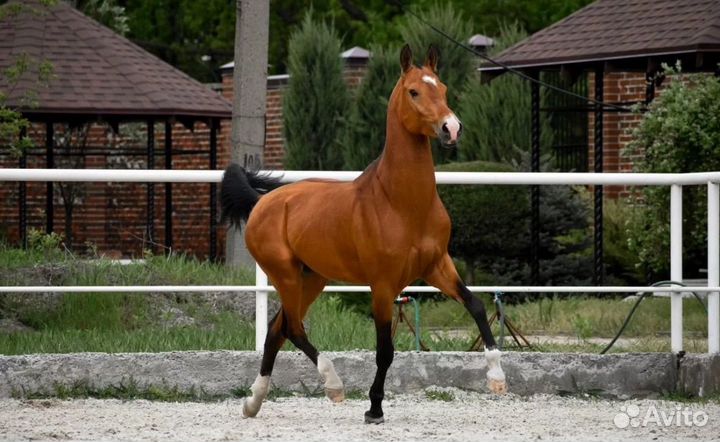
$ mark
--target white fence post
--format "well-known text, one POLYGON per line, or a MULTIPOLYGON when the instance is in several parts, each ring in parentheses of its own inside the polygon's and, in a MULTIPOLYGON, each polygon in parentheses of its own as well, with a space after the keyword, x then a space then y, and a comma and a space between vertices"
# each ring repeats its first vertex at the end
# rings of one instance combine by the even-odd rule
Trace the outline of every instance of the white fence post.
MULTIPOLYGON (((256 329, 255 338, 255 351, 263 351, 265 340, 267 334, 268 320, 268 292, 263 290, 258 290, 256 293, 256 307, 255 316, 256 329)), ((255 285, 259 287, 264 287, 268 286, 268 278, 267 276, 258 264, 256 264, 256 272, 255 285)))
MULTIPOLYGON (((717 286, 720 284, 720 184, 708 182, 708 263, 708 287, 717 286)), ((708 353, 720 353, 720 295, 717 291, 707 294, 708 314, 708 353)))
MULTIPOLYGON (((682 221, 683 216, 682 191, 682 186, 674 183, 671 187, 670 215, 670 226, 671 234, 670 253, 671 257, 670 268, 670 276, 671 280, 681 282, 683 277, 683 259, 682 252, 683 248, 682 241, 683 228, 682 221)), ((671 349, 673 353, 677 353, 683 350, 683 294, 679 292, 675 292, 671 294, 671 349)))

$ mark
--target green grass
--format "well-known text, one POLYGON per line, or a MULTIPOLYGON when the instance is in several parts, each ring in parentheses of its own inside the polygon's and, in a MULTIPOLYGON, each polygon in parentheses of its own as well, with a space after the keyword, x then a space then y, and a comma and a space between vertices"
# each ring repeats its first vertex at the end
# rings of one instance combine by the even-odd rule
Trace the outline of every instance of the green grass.
POLYGON ((427 399, 431 400, 447 402, 451 402, 455 400, 455 396, 452 392, 440 390, 430 389, 425 389, 425 395, 427 399))
POLYGON ((676 402, 692 404, 708 404, 706 403, 720 404, 720 394, 716 394, 709 396, 701 397, 691 394, 683 392, 670 392, 672 393, 667 393, 662 396, 661 395, 661 399, 669 401, 676 402))
POLYGON ((16 398, 31 399, 45 399, 49 398, 68 399, 84 398, 129 400, 142 399, 166 402, 215 402, 229 398, 246 397, 250 391, 246 388, 236 388, 228 395, 213 395, 206 392, 202 389, 198 391, 192 388, 188 391, 180 391, 177 387, 161 386, 151 386, 147 388, 140 388, 132 378, 119 384, 102 388, 96 388, 84 382, 68 386, 56 384, 51 392, 13 391, 12 396, 16 398))
MULTIPOLYGON (((195 318, 195 324, 180 326, 164 326, 157 307, 158 295, 136 294, 90 294, 65 294, 55 306, 23 302, 33 294, 16 297, 0 296, 0 313, 10 314, 34 331, 0 334, 0 354, 91 352, 148 352, 190 350, 254 350, 254 323, 229 311, 216 311, 187 297, 178 297, 173 305, 195 318)), ((53 284, 78 285, 253 284, 253 277, 249 270, 231 270, 223 266, 179 256, 167 258, 161 256, 149 257, 145 262, 122 266, 101 260, 91 263, 75 259, 63 253, 48 253, 42 250, 26 252, 0 246, 0 285, 29 284, 29 280, 49 271, 53 284)), ((601 299, 578 296, 570 298, 551 298, 504 307, 506 316, 527 335, 569 336, 575 338, 571 343, 542 342, 534 347, 536 351, 600 352, 604 345, 590 342, 591 337, 613 337, 633 305, 618 298, 601 299)), ((375 327, 366 309, 354 307, 342 299, 353 294, 324 294, 311 308, 306 324, 310 339, 320 351, 337 351, 375 348, 375 327)), ((427 300, 420 303, 422 341, 433 350, 463 351, 468 349, 478 333, 473 320, 462 306, 455 302, 427 300)), ((670 303, 668 298, 647 298, 640 306, 623 336, 638 338, 622 351, 669 351, 670 303)), ((702 352, 706 347, 707 319, 703 310, 693 298, 684 300, 684 325, 687 351, 702 352)), ((399 324, 395 348, 401 351, 415 350, 415 339, 405 324, 399 324)), ((494 311, 489 295, 481 295, 490 313, 494 311)), ((405 310, 411 321, 414 315, 412 305, 406 305, 405 310)), ((286 343, 284 350, 295 350, 291 344, 286 343)), ((499 331, 497 321, 493 326, 496 337, 499 331)))
POLYGON ((13 333, 0 336, 0 354, 59 353, 90 352, 106 352, 110 353, 131 352, 154 352, 196 350, 254 350, 254 325, 238 321, 232 324, 219 322, 213 329, 204 329, 197 327, 190 327, 162 329, 150 327, 131 330, 122 330, 98 328, 90 329, 42 329, 37 331, 13 333))
MULTIPOLYGON (((624 302, 619 298, 610 298, 602 299, 579 296, 565 299, 552 298, 513 305, 505 305, 505 315, 526 334, 559 335, 575 336, 581 339, 592 337, 613 337, 632 308, 634 302, 624 302)), ((622 336, 631 337, 661 335, 670 334, 670 298, 655 298, 649 297, 643 300, 622 336)), ((420 306, 423 323, 426 327, 461 327, 473 328, 473 321, 462 306, 453 302, 440 301, 424 303, 420 306)), ((704 310, 695 299, 685 299, 683 303, 683 324, 685 333, 689 335, 707 336, 707 317, 704 310)), ((488 295, 484 300, 489 312, 493 313, 494 309, 488 295)))

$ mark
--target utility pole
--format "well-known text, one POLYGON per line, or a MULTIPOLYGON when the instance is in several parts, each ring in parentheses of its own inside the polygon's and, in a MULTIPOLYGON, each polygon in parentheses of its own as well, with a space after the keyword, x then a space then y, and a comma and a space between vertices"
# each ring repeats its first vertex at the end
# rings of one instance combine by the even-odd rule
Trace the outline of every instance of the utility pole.
MULTIPOLYGON (((269 20, 269 0, 236 0, 236 26, 234 48, 233 89, 234 87, 231 139, 231 161, 251 170, 261 169, 265 136, 265 127, 269 20)), ((230 227, 226 239, 226 263, 232 267, 253 265, 253 261, 246 248, 241 230, 230 227)))

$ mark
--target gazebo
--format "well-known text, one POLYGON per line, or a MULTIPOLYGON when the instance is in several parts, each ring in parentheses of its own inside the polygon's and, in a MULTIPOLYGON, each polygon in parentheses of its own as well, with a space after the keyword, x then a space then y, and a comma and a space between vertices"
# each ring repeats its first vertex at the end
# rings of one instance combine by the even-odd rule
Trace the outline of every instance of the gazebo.
MULTIPOLYGON (((209 133, 209 149, 189 151, 196 155, 208 155, 208 168, 215 169, 217 165, 217 138, 221 120, 231 118, 231 104, 218 93, 193 79, 121 36, 84 15, 62 0, 49 8, 35 0, 15 2, 17 10, 6 16, 0 26, 0 69, 5 69, 21 57, 49 62, 53 68, 53 77, 47 87, 36 87, 37 66, 27 72, 9 89, 6 77, 0 77, 0 90, 10 90, 5 104, 19 111, 36 126, 44 126, 45 140, 45 168, 55 168, 54 140, 56 123, 75 125, 96 122, 106 123, 117 133, 120 123, 141 122, 147 126, 146 160, 148 169, 154 169, 156 156, 164 155, 164 168, 173 169, 173 154, 189 154, 173 150, 173 126, 178 122, 191 130, 197 122, 205 123, 209 133), (156 122, 165 122, 164 147, 157 149, 154 126, 156 122), (36 90, 37 106, 26 106, 22 96, 28 90, 36 90)), ((212 258, 216 255, 217 241, 215 184, 211 184, 208 222, 210 226, 209 253, 212 258)), ((173 246, 172 217, 173 200, 172 186, 168 182, 165 186, 165 246, 173 246)), ((27 237, 27 216, 26 183, 19 183, 19 235, 24 244, 27 237)), ((147 184, 146 202, 147 206, 146 230, 147 238, 154 239, 154 184, 147 184)), ((53 232, 53 183, 46 183, 46 231, 53 232)), ((19 159, 19 167, 26 167, 29 153, 25 152, 19 159)), ((105 155, 114 154, 109 149, 105 155)))
MULTIPOLYGON (((662 80, 662 64, 674 65, 679 61, 684 72, 713 72, 720 76, 720 2, 712 0, 598 0, 593 3, 504 51, 496 57, 497 61, 539 80, 541 72, 558 72, 566 78, 575 79, 589 72, 593 73, 593 99, 611 106, 587 104, 562 111, 592 112, 593 122, 592 151, 591 160, 594 172, 602 173, 607 165, 617 166, 619 147, 613 149, 611 158, 605 155, 605 145, 610 137, 620 146, 623 142, 618 130, 610 131, 606 126, 608 121, 619 122, 628 114, 628 109, 632 104, 652 101, 662 80), (636 91, 638 81, 644 86, 644 97, 629 91, 633 80, 636 91), (618 81, 618 73, 628 73, 629 77, 618 81)), ((600 285, 604 280, 603 247, 603 187, 594 187, 594 283, 600 285)), ((533 83, 531 88, 532 100, 531 110, 532 114, 532 171, 540 171, 540 112, 558 109, 541 109, 539 84, 533 83)), ((532 253, 533 257, 532 276, 533 282, 537 282, 538 272, 539 215, 539 188, 535 185, 532 190, 532 253)), ((486 63, 481 69, 483 75, 491 79, 506 72, 505 68, 486 63)))

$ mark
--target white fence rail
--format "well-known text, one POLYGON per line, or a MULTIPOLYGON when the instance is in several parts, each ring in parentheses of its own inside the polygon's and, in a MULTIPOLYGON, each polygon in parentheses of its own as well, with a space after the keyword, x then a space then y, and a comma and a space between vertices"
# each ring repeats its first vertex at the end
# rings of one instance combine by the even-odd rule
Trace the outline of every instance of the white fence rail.
MULTIPOLYGON (((677 174, 583 173, 501 173, 437 172, 436 179, 438 184, 512 185, 608 185, 671 186, 671 251, 671 280, 682 281, 682 187, 686 185, 708 185, 708 287, 693 287, 692 291, 708 293, 708 353, 720 353, 720 183, 720 172, 712 172, 677 174)), ((0 181, 47 181, 208 183, 221 181, 223 171, 183 170, 25 169, 0 169, 0 181)), ((0 287, 0 292, 127 292, 222 291, 256 291, 256 350, 262 350, 267 329, 267 293, 275 289, 268 285, 267 276, 257 266, 255 286, 132 286, 68 287, 0 287)), ((688 292, 688 287, 531 287, 526 286, 498 287, 475 286, 470 289, 477 292, 671 292, 671 348, 674 353, 683 350, 682 292, 688 292)), ((282 182, 292 182, 309 178, 323 178, 351 181, 361 172, 275 171, 268 174, 280 177, 282 182)), ((369 286, 328 286, 324 291, 353 292, 368 292, 369 286)), ((429 292, 437 290, 430 287, 407 287, 407 292, 429 292)))

